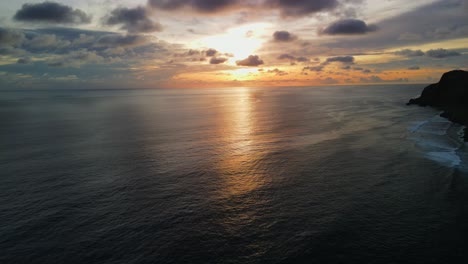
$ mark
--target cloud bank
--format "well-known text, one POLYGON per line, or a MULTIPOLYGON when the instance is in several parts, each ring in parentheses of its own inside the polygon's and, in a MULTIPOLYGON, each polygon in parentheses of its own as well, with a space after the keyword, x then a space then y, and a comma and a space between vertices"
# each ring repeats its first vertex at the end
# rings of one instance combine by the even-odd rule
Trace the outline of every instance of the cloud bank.
POLYGON ((44 3, 30 4, 24 4, 21 9, 17 11, 13 18, 17 21, 28 22, 45 22, 49 23, 70 24, 83 24, 91 22, 91 17, 81 10, 70 7, 59 3, 51 2, 42 2, 44 3))
POLYGON ((162 31, 162 26, 149 18, 149 11, 144 7, 140 6, 135 8, 117 8, 111 11, 110 15, 103 20, 106 25, 121 25, 121 29, 126 30, 133 33, 147 33, 151 32, 162 31))

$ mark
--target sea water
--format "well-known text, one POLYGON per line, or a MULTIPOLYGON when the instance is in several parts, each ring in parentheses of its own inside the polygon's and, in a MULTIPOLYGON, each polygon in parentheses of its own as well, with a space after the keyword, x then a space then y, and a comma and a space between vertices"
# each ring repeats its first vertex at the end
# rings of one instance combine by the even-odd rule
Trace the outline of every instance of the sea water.
POLYGON ((195 89, 113 90, 0 90, 0 263, 460 263, 467 260, 468 210, 468 187, 466 167, 466 147, 459 137, 460 126, 438 117, 439 110, 405 105, 408 100, 423 89, 424 85, 384 85, 372 86, 195 89))

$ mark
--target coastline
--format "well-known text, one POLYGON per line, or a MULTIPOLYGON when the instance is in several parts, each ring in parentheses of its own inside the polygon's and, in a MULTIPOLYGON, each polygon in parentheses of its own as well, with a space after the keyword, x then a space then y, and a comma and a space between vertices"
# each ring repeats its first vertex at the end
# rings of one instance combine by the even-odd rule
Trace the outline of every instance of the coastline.
POLYGON ((439 116, 446 118, 452 122, 460 124, 464 126, 463 140, 468 143, 468 71, 455 70, 444 73, 439 82, 425 87, 420 96, 417 98, 410 99, 407 105, 415 104, 421 106, 430 106, 443 111, 439 116))

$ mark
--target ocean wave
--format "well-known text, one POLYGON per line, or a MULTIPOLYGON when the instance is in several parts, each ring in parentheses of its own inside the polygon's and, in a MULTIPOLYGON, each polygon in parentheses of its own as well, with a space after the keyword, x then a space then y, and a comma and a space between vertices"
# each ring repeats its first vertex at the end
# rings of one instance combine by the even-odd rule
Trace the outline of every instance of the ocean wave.
POLYGON ((466 152, 465 144, 462 139, 463 126, 449 121, 437 115, 427 120, 411 122, 407 130, 411 132, 409 139, 415 142, 417 147, 424 153, 424 157, 437 162, 445 166, 452 167, 468 167, 468 155, 466 152))

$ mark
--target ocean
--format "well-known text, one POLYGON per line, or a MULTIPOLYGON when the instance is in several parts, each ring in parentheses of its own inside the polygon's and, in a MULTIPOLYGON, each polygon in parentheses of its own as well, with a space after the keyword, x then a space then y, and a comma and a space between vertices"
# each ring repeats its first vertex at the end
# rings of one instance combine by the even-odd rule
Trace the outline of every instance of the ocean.
POLYGON ((408 100, 419 95, 425 85, 378 85, 368 86, 197 89, 59 90, 0 90, 0 263, 317 263, 460 263, 468 261, 468 157, 465 143, 458 138, 462 127, 439 117, 436 109, 404 105, 408 100))

